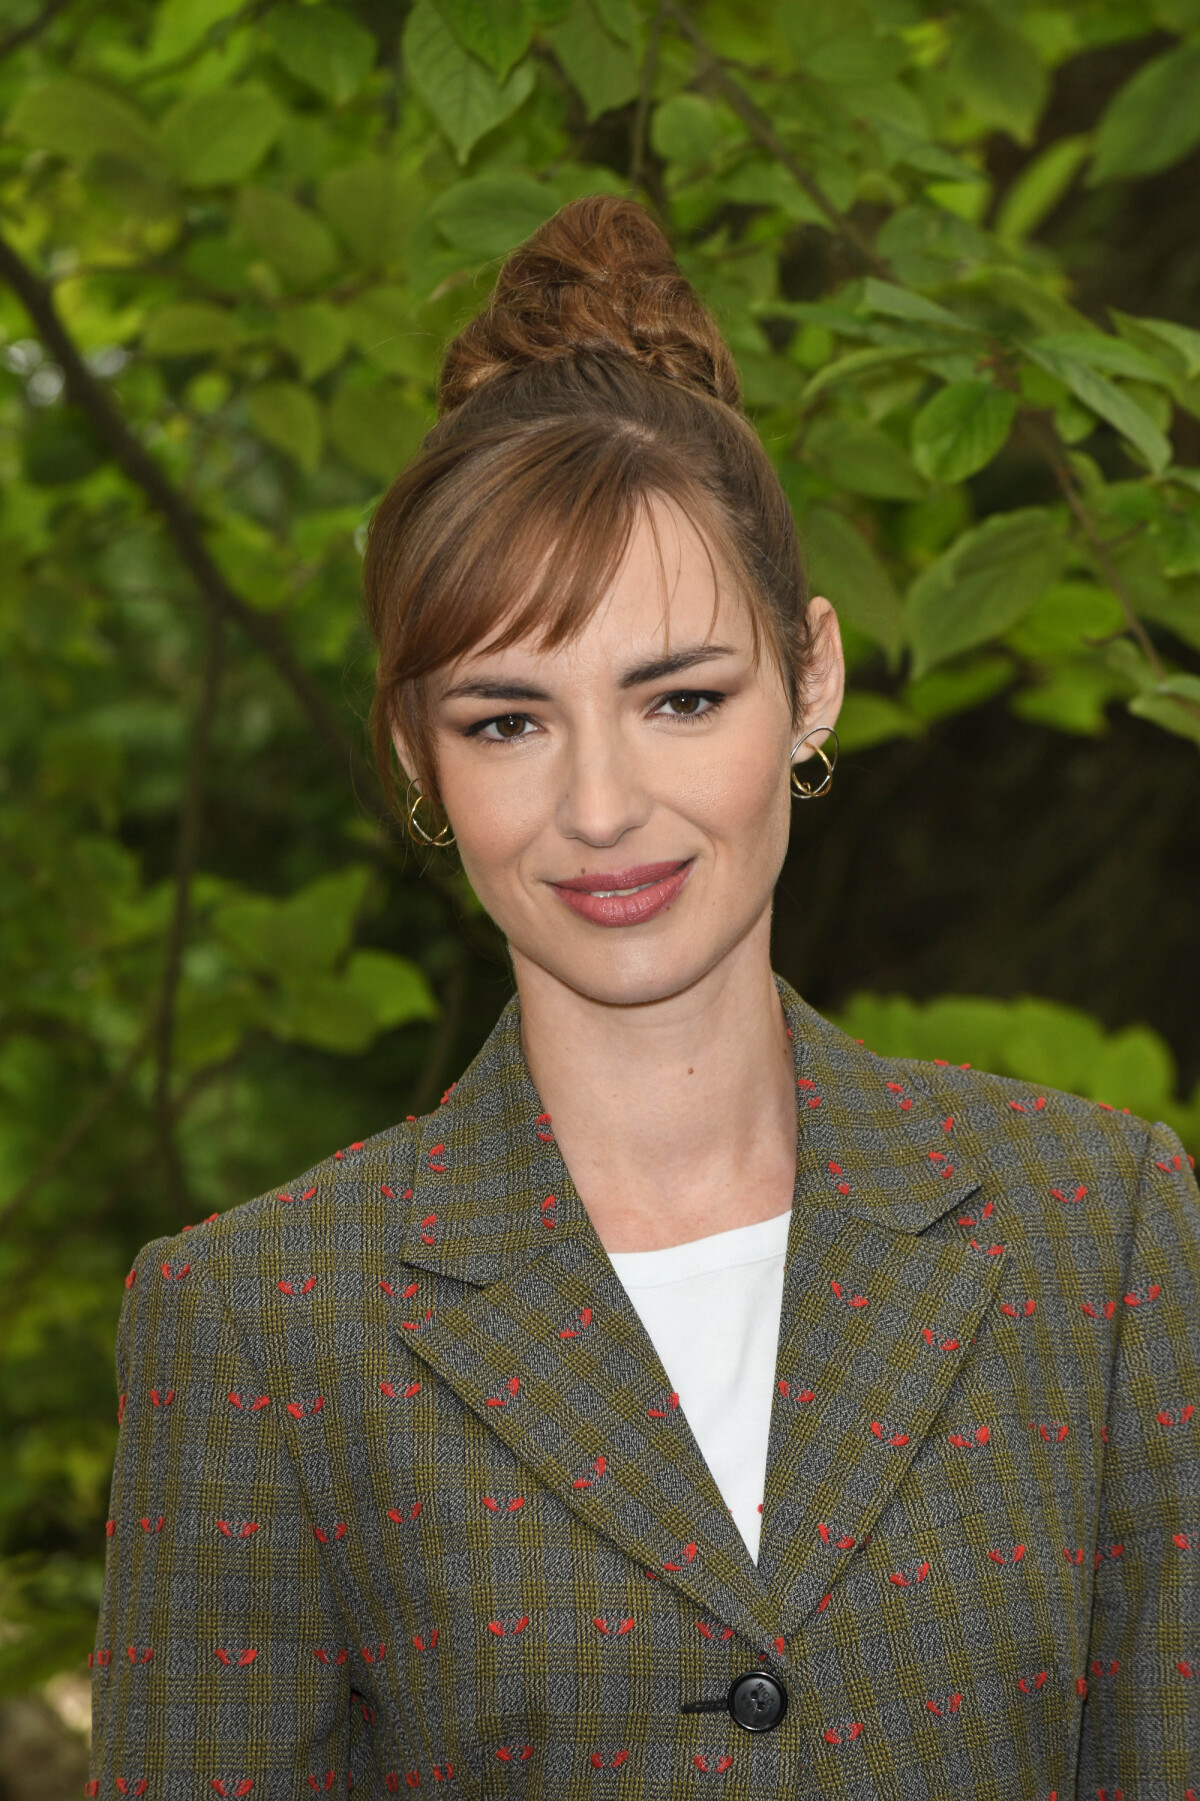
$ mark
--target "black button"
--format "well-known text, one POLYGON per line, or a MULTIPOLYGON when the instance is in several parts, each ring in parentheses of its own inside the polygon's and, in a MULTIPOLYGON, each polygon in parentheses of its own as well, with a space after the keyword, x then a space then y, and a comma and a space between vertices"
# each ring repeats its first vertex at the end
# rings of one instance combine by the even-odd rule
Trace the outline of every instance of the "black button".
POLYGON ((773 1675, 765 1672, 751 1672, 736 1678, 730 1688, 727 1701, 728 1709, 735 1722, 750 1731, 768 1731, 779 1724, 787 1710, 788 1698, 785 1688, 773 1675))

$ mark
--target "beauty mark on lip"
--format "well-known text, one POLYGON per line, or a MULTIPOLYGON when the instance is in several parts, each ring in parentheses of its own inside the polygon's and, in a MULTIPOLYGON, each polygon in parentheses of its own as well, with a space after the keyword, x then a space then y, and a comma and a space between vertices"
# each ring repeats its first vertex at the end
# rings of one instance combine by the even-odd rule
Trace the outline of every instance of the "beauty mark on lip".
POLYGON ((654 916, 676 898, 691 872, 693 859, 687 858, 583 875, 549 883, 564 903, 574 912, 596 924, 614 926, 638 924, 654 916))

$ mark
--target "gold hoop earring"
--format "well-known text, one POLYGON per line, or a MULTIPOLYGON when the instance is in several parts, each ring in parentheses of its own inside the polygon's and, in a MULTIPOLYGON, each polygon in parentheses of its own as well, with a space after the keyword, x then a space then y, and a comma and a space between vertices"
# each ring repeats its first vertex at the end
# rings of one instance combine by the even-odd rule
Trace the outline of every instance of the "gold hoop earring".
POLYGON ((826 773, 821 783, 814 788, 810 783, 798 780, 798 772, 794 764, 790 770, 789 782, 794 795, 805 800, 821 797, 829 792, 838 753, 838 743, 836 731, 831 727, 811 727, 792 748, 790 761, 808 738, 818 731, 825 731, 833 740, 833 760, 827 754, 824 743, 813 745, 813 752, 825 763, 826 773))
POLYGON ((447 847, 456 841, 448 821, 436 834, 432 835, 427 832, 416 816, 421 801, 425 798, 415 781, 410 780, 406 791, 407 825, 408 834, 413 842, 439 848, 447 847), (415 788, 415 800, 412 796, 415 788))

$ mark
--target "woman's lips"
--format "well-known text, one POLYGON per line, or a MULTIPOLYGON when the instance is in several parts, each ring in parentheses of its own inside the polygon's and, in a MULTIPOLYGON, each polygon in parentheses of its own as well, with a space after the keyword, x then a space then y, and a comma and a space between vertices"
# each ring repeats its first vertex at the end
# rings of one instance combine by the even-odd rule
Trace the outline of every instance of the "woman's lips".
POLYGON ((624 926, 642 923, 664 909, 677 897, 693 867, 692 858, 579 877, 549 884, 573 911, 594 923, 609 926, 624 926))

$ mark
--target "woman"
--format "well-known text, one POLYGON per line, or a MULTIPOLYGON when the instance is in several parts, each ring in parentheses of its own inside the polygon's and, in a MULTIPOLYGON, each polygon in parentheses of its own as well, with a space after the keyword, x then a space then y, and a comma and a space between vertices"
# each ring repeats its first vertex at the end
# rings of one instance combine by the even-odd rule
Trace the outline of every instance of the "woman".
POLYGON ((835 616, 823 598, 806 603, 790 510, 740 403, 731 356, 646 215, 629 202, 596 198, 568 205, 507 261, 489 309, 448 348, 440 421, 378 509, 367 559, 367 605, 381 651, 373 731, 385 773, 393 748, 411 778, 404 813, 418 838, 455 841, 469 880, 510 944, 517 991, 476 1060, 431 1116, 401 1123, 186 1235, 148 1245, 131 1276, 117 1352, 123 1411, 95 1676, 94 1793, 183 1797, 430 1790, 467 1797, 884 1796, 913 1801, 1180 1797, 1200 1788, 1200 1223, 1189 1160, 1168 1128, 970 1069, 879 1058, 823 1020, 769 968, 770 901, 787 842, 790 800, 827 793, 843 672, 835 616))

